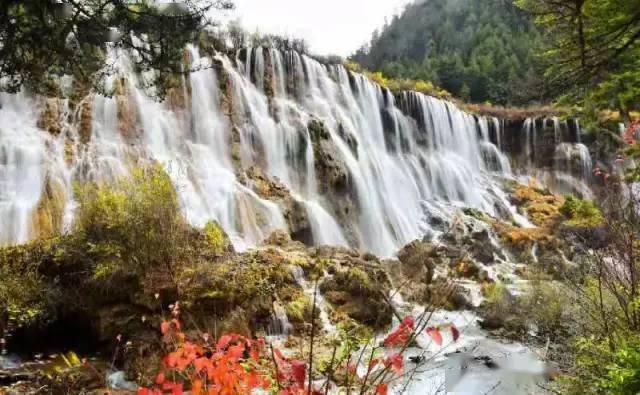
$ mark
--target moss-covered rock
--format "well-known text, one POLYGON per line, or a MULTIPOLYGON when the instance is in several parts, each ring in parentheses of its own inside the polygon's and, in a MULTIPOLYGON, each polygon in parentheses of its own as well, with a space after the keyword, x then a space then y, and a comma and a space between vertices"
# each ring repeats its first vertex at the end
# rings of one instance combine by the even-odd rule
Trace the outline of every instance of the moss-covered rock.
POLYGON ((92 97, 88 96, 81 101, 79 107, 79 125, 78 129, 80 136, 81 142, 86 143, 90 141, 92 134, 93 107, 93 101, 92 97))
POLYGON ((564 205, 564 198, 554 194, 547 190, 541 189, 533 185, 525 185, 519 184, 512 195, 512 201, 526 213, 531 221, 536 225, 542 227, 552 226, 561 220, 560 208, 564 205))
POLYGON ((433 280, 434 266, 440 261, 438 252, 436 247, 431 244, 417 240, 408 244, 398 252, 398 258, 402 264, 402 270, 405 276, 416 279, 421 279, 422 283, 429 284, 433 280))
POLYGON ((48 238, 56 235, 62 230, 63 224, 64 209, 66 202, 66 192, 63 186, 59 182, 47 179, 45 183, 43 192, 33 215, 32 222, 32 235, 36 238, 48 238))
POLYGON ((376 265, 371 265, 359 259, 348 259, 335 269, 333 275, 325 279, 320 285, 320 291, 336 311, 338 315, 343 314, 360 323, 373 328, 384 328, 391 323, 392 315, 392 309, 385 297, 390 288, 390 284, 386 274, 382 268, 376 265))
POLYGON ((481 268, 476 262, 472 260, 467 257, 459 260, 454 263, 452 268, 455 275, 462 278, 472 279, 481 282, 486 282, 489 278, 487 271, 481 268))
POLYGON ((351 226, 357 220, 358 204, 357 190, 353 184, 352 178, 344 154, 341 150, 325 125, 320 120, 313 120, 307 125, 313 145, 315 170, 318 184, 318 192, 326 197, 331 204, 330 209, 344 230, 346 238, 354 245, 359 245, 358 232, 351 226))
POLYGON ((307 211, 303 203, 295 199, 291 194, 288 188, 278 180, 266 175, 260 167, 253 166, 246 171, 242 182, 256 192, 261 198, 272 201, 278 204, 281 208, 290 232, 294 239, 305 243, 309 245, 313 244, 313 237, 307 211))

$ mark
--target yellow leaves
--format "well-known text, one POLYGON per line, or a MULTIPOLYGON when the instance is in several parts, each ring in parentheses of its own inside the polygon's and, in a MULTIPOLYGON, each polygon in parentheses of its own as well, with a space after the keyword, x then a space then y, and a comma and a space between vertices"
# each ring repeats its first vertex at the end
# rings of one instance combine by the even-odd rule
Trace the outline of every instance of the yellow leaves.
POLYGON ((598 117, 600 122, 605 122, 610 121, 619 122, 621 118, 621 116, 620 111, 615 111, 608 109, 599 112, 598 117))
POLYGON ((564 198, 546 191, 540 190, 532 184, 527 186, 523 185, 519 185, 514 192, 514 197, 518 205, 522 206, 533 223, 538 226, 546 226, 550 225, 560 217, 560 208, 564 203, 564 198))
POLYGON ((208 221, 204 228, 204 233, 208 243, 211 251, 215 254, 220 254, 224 252, 228 247, 228 242, 224 233, 220 226, 214 221, 208 221))
POLYGON ((344 67, 348 70, 357 73, 362 73, 363 71, 363 69, 361 65, 354 61, 348 60, 347 59, 344 63, 344 67))
POLYGON ((386 88, 395 93, 406 91, 413 91, 445 99, 452 98, 451 94, 445 90, 437 87, 430 81, 397 78, 393 78, 386 76, 380 71, 374 72, 366 70, 362 66, 355 62, 349 60, 344 63, 344 67, 348 70, 356 73, 360 73, 372 81, 384 88, 386 88))

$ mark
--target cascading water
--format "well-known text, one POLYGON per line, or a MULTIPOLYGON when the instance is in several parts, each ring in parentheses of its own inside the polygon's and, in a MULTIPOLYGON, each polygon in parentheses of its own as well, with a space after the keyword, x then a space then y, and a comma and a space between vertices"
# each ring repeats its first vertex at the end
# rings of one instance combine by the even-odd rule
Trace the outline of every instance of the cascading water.
POLYGON ((2 225, 0 232, 0 244, 25 242, 31 237, 31 216, 42 195, 45 178, 45 169, 47 137, 37 128, 37 116, 38 108, 34 101, 21 94, 13 96, 1 93, 0 122, 0 217, 2 225))
MULTIPOLYGON (((503 123, 499 119, 473 116, 444 101, 410 91, 396 96, 369 80, 338 65, 327 66, 295 52, 261 48, 242 50, 233 59, 219 53, 212 59, 201 57, 197 48, 188 47, 188 60, 198 71, 191 73, 173 99, 159 103, 138 86, 141 76, 132 71, 126 56, 112 56, 119 75, 109 81, 116 93, 112 99, 91 93, 77 108, 89 107, 90 122, 83 122, 83 116, 69 116, 69 127, 57 137, 37 126, 43 110, 38 101, 24 94, 0 96, 0 222, 0 244, 21 243, 34 237, 33 216, 50 180, 60 180, 69 219, 72 205, 71 180, 111 180, 127 172, 139 161, 156 161, 162 164, 174 183, 186 218, 196 226, 202 226, 209 220, 218 220, 238 250, 257 245, 273 230, 290 226, 288 212, 275 200, 260 194, 246 182, 248 168, 259 167, 270 178, 282 183, 305 213, 314 244, 351 245, 387 257, 406 243, 421 236, 430 227, 424 207, 474 207, 498 216, 510 210, 497 178, 511 175, 510 162, 502 151, 505 135, 503 123)), ((589 161, 583 149, 578 150, 584 164, 589 161)))
MULTIPOLYGON (((514 160, 514 170, 521 178, 522 182, 527 182, 532 177, 537 179, 539 183, 548 187, 558 193, 571 193, 586 197, 592 196, 589 184, 592 178, 592 160, 588 147, 582 141, 581 130, 578 120, 567 121, 554 117, 543 119, 528 118, 520 125, 516 124, 512 130, 517 138, 512 138, 505 148, 506 154, 514 160)), ((505 135, 504 130, 497 135, 505 135)))

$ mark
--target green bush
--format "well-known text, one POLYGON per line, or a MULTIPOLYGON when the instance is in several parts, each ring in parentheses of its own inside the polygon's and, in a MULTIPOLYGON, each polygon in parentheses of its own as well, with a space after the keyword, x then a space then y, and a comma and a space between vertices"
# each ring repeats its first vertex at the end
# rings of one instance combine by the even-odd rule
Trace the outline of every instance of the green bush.
POLYGON ((222 229, 218 223, 214 221, 210 221, 205 224, 203 231, 210 250, 215 254, 221 254, 229 249, 230 243, 227 236, 222 229))
POLYGON ((562 393, 573 394, 608 394, 617 395, 636 394, 640 393, 640 336, 636 334, 626 334, 622 336, 613 336, 609 339, 600 339, 593 337, 580 337, 573 343, 573 351, 575 359, 571 375, 563 376, 559 382, 559 387, 562 393), (615 348, 611 349, 611 344, 615 344, 615 348))
POLYGON ((45 313, 46 298, 45 288, 36 269, 32 267, 27 267, 21 268, 13 267, 5 262, 0 263, 0 338, 2 333, 3 322, 5 319, 19 326, 31 323, 41 318, 45 313), (3 320, 3 315, 6 315, 3 320))
POLYGON ((90 253, 99 258, 94 271, 94 277, 103 278, 121 270, 140 273, 153 266, 166 265, 170 269, 176 261, 184 257, 183 245, 189 233, 189 228, 180 211, 175 190, 169 177, 158 164, 148 167, 134 169, 130 177, 124 177, 111 184, 91 183, 75 189, 79 206, 76 225, 76 231, 85 241, 90 253))
POLYGON ((560 212, 568 219, 564 223, 570 226, 596 226, 601 224, 603 220, 602 213, 592 200, 579 199, 572 195, 567 196, 564 205, 560 208, 560 212))

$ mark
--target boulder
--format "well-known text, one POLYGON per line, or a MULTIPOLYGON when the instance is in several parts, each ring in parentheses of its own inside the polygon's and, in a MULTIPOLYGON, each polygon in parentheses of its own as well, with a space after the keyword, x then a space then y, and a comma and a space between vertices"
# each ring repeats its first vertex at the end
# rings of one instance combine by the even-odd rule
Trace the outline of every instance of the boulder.
POLYGON ((439 253, 434 245, 417 240, 408 244, 398 252, 398 258, 402 264, 403 273, 409 278, 420 279, 423 283, 428 284, 432 281, 435 266, 440 260, 439 253))
POLYGON ((363 325, 376 329, 386 328, 391 323, 392 317, 392 309, 385 297, 391 286, 386 273, 379 264, 372 265, 357 258, 353 258, 337 264, 331 276, 324 279, 320 286, 320 290, 325 298, 335 310, 334 316, 346 316, 363 325))

